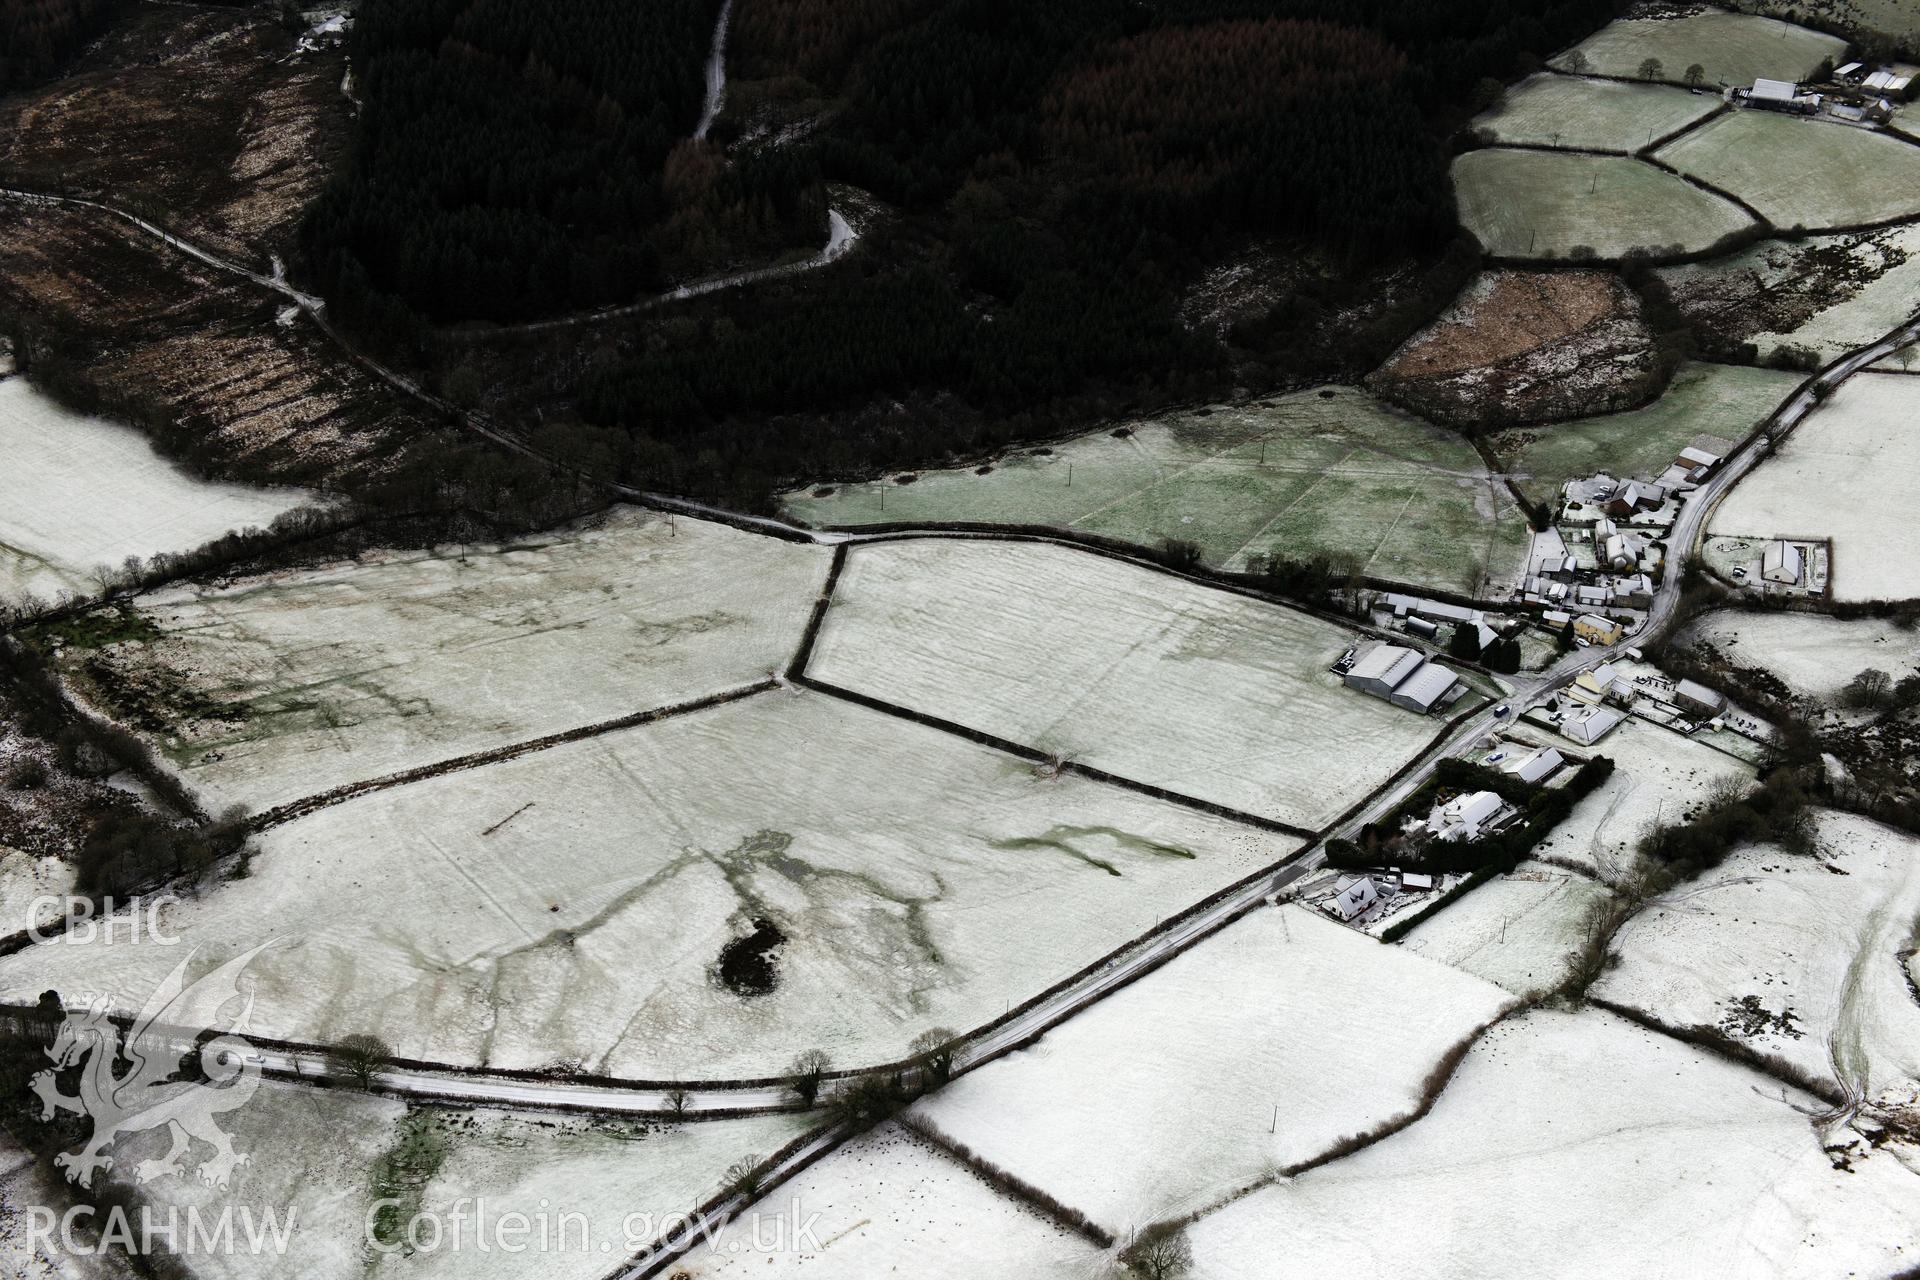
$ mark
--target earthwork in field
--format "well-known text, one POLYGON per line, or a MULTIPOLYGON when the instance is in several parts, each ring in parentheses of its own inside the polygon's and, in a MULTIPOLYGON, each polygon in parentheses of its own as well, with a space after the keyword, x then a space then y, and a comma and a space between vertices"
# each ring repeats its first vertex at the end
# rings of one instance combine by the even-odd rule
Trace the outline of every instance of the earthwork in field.
MULTIPOLYGON (((776 689, 733 703, 362 796, 269 831, 250 873, 169 908, 168 923, 208 963, 273 940, 248 972, 258 985, 251 1031, 262 1037, 330 1042, 357 1031, 382 1035, 400 1055, 456 1064, 535 1068, 561 1065, 635 1078, 739 1078, 778 1074, 800 1050, 820 1046, 844 1067, 896 1060, 930 1027, 977 1027, 1216 890, 1289 856, 1302 842, 1017 758, 958 736, 818 693, 776 689)), ((88 987, 132 1008, 186 952, 176 948, 60 944, 37 946, 13 958, 0 977, 11 998, 88 987)), ((1343 689, 1351 703, 1404 719, 1409 743, 1424 742, 1429 723, 1343 689)))
POLYGON ((791 658, 828 571, 828 551, 628 509, 593 524, 504 546, 451 547, 259 577, 220 587, 176 586, 141 597, 135 606, 142 642, 63 650, 61 664, 94 703, 153 737, 169 761, 217 807, 237 803, 260 809, 350 783, 717 694, 762 681, 791 658))
POLYGON ((1696 253, 1710 248, 1732 234, 1757 224, 1735 204, 1644 162, 1623 157, 1494 147, 1469 152, 1455 159, 1453 172, 1462 223, 1493 257, 1529 259, 1618 258, 1634 250, 1671 254, 1696 253))
POLYGON ((313 495, 293 488, 259 488, 199 480, 158 456, 146 438, 134 428, 71 412, 18 376, 0 379, 0 568, 0 605, 32 598, 47 602, 67 593, 89 597, 101 589, 90 575, 98 566, 118 570, 127 558, 188 551, 233 530, 267 527, 276 516, 309 503, 313 495))
POLYGON ((1171 539, 1195 543, 1207 564, 1236 570, 1270 554, 1300 560, 1322 553, 1379 578, 1464 591, 1477 591, 1488 577, 1503 580, 1522 566, 1528 541, 1524 517, 1463 438, 1345 387, 1290 394, 1259 403, 1180 413, 1092 433, 1047 449, 1018 451, 983 466, 920 474, 910 483, 891 481, 793 491, 783 498, 789 515, 818 527, 855 526, 895 522, 990 522, 1060 527, 1153 547, 1171 539))
POLYGON ((1761 538, 1830 538, 1833 544, 1832 593, 1840 601, 1920 597, 1920 523, 1911 518, 1913 496, 1920 471, 1920 381, 1907 375, 1869 372, 1855 375, 1814 411, 1772 456, 1734 488, 1712 517, 1712 532, 1761 538))
MULTIPOLYGON (((162 1221, 169 1212, 217 1215, 223 1203, 275 1208, 298 1217, 279 1267, 304 1280, 354 1280, 367 1274, 369 1225, 386 1256, 381 1271, 413 1280, 505 1280, 526 1275, 527 1252, 502 1248, 473 1207, 483 1199, 490 1220, 517 1213, 556 1229, 565 1220, 565 1245, 543 1252, 539 1273, 548 1280, 604 1280, 608 1262, 596 1242, 609 1241, 621 1257, 647 1245, 659 1223, 721 1190, 728 1167, 743 1156, 771 1154, 805 1130, 804 1116, 768 1115, 691 1123, 593 1119, 539 1112, 410 1107, 400 1100, 343 1089, 325 1091, 267 1079, 249 1102, 223 1120, 237 1148, 248 1156, 223 1190, 191 1177, 164 1177, 133 1187, 136 1160, 165 1153, 165 1128, 130 1137, 111 1184, 146 1201, 162 1221), (444 1224, 438 1247, 410 1248, 406 1225, 416 1212, 444 1224)), ((211 1250, 195 1258, 192 1280, 260 1280, 259 1259, 243 1251, 211 1250)), ((437 1237, 416 1231, 423 1245, 437 1237)))
POLYGON ((1703 83, 1745 86, 1760 77, 1806 80, 1825 59, 1839 57, 1848 47, 1843 39, 1773 19, 1705 9, 1677 18, 1630 18, 1615 21, 1550 64, 1564 71, 1580 67, 1602 77, 1639 78, 1647 57, 1660 61, 1659 77, 1679 82, 1690 65, 1700 65, 1703 83))
POLYGON ((1354 632, 1295 610, 1223 593, 1098 555, 1042 544, 922 539, 862 546, 849 555, 808 668, 810 678, 1129 779, 1303 828, 1318 829, 1382 783, 1435 737, 1441 723, 1347 689, 1328 669, 1358 637, 1354 632))

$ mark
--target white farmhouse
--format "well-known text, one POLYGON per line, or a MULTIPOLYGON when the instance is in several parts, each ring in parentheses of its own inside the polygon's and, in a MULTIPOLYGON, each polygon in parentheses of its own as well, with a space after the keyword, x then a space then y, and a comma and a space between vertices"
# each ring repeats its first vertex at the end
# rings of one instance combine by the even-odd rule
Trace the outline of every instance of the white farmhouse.
POLYGON ((1497 793, 1490 791, 1478 791, 1461 795, 1435 808, 1426 821, 1426 826, 1436 840, 1446 842, 1477 838, 1505 810, 1505 804, 1497 793))
POLYGON ((1337 885, 1335 895, 1329 904, 1329 909, 1342 921, 1351 921, 1363 913, 1378 901, 1378 892, 1371 878, 1365 875, 1344 881, 1337 885))
POLYGON ((1542 747, 1530 753, 1505 762, 1501 766, 1502 771, 1528 783, 1539 783, 1551 776, 1565 765, 1566 760, 1556 748, 1542 747))
POLYGON ((1584 745, 1593 745, 1624 720, 1624 714, 1611 708, 1595 706, 1569 716, 1560 726, 1560 730, 1566 737, 1584 745))
POLYGON ((1800 583, 1804 570, 1803 556, 1800 548, 1784 540, 1777 540, 1768 545, 1762 557, 1762 576, 1765 581, 1785 585, 1796 585, 1800 583))

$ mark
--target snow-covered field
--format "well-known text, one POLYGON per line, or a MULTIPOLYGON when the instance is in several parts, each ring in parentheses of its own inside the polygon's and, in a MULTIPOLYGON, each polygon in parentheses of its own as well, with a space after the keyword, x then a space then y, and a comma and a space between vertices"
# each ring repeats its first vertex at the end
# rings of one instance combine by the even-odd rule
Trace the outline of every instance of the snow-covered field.
POLYGON ((84 1254, 59 1248, 57 1238, 51 1250, 33 1234, 26 1216, 32 1206, 63 1207, 69 1203, 68 1193, 56 1183, 58 1176, 9 1134, 0 1130, 0 1274, 12 1280, 136 1280, 136 1275, 115 1252, 92 1250, 84 1254))
POLYGON ((198 480, 162 459, 137 429, 68 411, 20 377, 0 379, 0 565, 0 604, 32 598, 51 600, 67 592, 89 596, 100 590, 88 577, 97 566, 119 567, 129 557, 190 550, 234 530, 268 526, 277 515, 309 503, 313 495, 294 489, 266 489, 198 480))
POLYGON ((1901 954, 1920 943, 1920 840, 1852 815, 1824 812, 1819 819, 1820 859, 1796 856, 1765 846, 1741 850, 1720 867, 1654 901, 1623 928, 1614 943, 1624 962, 1596 983, 1594 995, 1639 1009, 1670 1025, 1715 1025, 1814 1076, 1836 1080, 1855 1099, 1920 1107, 1920 1006, 1903 972, 1901 954))
POLYGON ((1832 700, 1861 670, 1878 669, 1896 680, 1920 670, 1920 630, 1903 630, 1884 618, 1841 619, 1815 614, 1727 610, 1710 613, 1690 623, 1679 636, 1681 643, 1708 645, 1737 666, 1763 668, 1781 679, 1797 697, 1832 700))
POLYGON ((1657 157, 1676 169, 1745 200, 1777 227, 1819 229, 1886 221, 1920 214, 1920 148, 1879 133, 1812 118, 1752 109, 1734 111, 1662 147, 1657 157))
POLYGON ((1530 860, 1511 873, 1481 884, 1421 921, 1400 943, 1407 951, 1461 970, 1529 999, 1560 987, 1569 977, 1593 910, 1609 894, 1606 888, 1588 877, 1530 860))
POLYGON ((160 743, 188 780, 218 807, 235 802, 261 808, 348 783, 709 695, 762 680, 790 659, 828 571, 828 553, 707 523, 621 509, 592 525, 501 546, 400 554, 214 588, 175 586, 141 597, 140 610, 163 632, 161 639, 104 650, 117 688, 82 687, 109 711, 135 699, 175 727, 160 743))
POLYGON ((1119 1235, 1136 1225, 1200 1210, 1281 1169, 1322 1155, 1342 1137, 1370 1131, 1417 1108, 1423 1079, 1443 1056, 1514 1002, 1491 984, 1425 962, 1302 909, 1264 908, 1052 1031, 1034 1046, 959 1079, 920 1105, 920 1113, 941 1131, 1119 1235))
POLYGON ((1734 488, 1711 519, 1714 533, 1833 539, 1832 591, 1842 601, 1920 596, 1920 522, 1911 518, 1913 494, 1920 485, 1920 379, 1900 374, 1861 373, 1848 380, 1789 437, 1775 456, 1765 461, 1734 488))
MULTIPOLYGON (((636 1254, 660 1234, 663 1225, 724 1189, 726 1170, 738 1160, 768 1157, 806 1130, 808 1117, 779 1115, 662 1125, 602 1124, 571 1118, 493 1111, 451 1114, 441 1122, 449 1153, 421 1194, 421 1212, 445 1217, 455 1212, 464 1198, 484 1199, 488 1224, 469 1222, 458 1244, 450 1231, 445 1246, 384 1268, 384 1274, 440 1280, 601 1280, 611 1271, 608 1259, 636 1254), (496 1242, 502 1216, 523 1213, 537 1228, 543 1219, 552 1226, 551 1249, 478 1252, 479 1241, 496 1242), (584 1217, 561 1221, 561 1213, 584 1217)), ((778 1191, 760 1209, 770 1220, 787 1206, 778 1191)), ((362 1273, 350 1271, 341 1280, 351 1280, 362 1273)))
POLYGON ((1629 717, 1600 744, 1598 750, 1615 761, 1615 771, 1604 784, 1578 804, 1568 818, 1543 839, 1535 854, 1585 867, 1606 882, 1618 882, 1632 870, 1638 843, 1654 826, 1682 821, 1719 786, 1753 781, 1756 770, 1739 760, 1659 726, 1629 717))
POLYGON ((1624 157, 1492 147, 1468 152, 1453 161, 1453 176, 1462 223, 1490 255, 1527 259, 1618 258, 1633 250, 1695 252, 1707 250, 1725 236, 1753 225, 1753 220, 1736 205, 1644 162, 1624 157))
POLYGON ((756 1248, 752 1216, 728 1225, 710 1247, 699 1245, 668 1273, 692 1280, 778 1280, 796 1275, 865 1280, 896 1276, 913 1280, 1096 1280, 1123 1275, 1106 1252, 992 1188, 964 1166, 893 1124, 888 1124, 850 1142, 762 1200, 762 1243, 780 1239, 771 1217, 781 1210, 806 1222, 819 1213, 803 1249, 756 1248))
POLYGON ((1215 591, 1109 558, 1048 545, 916 540, 857 548, 847 560, 808 671, 818 679, 1139 781, 1304 827, 1319 828, 1385 780, 1437 734, 1441 724, 1347 688, 1327 670, 1355 635, 1300 612, 1215 591))
MULTIPOLYGON (((169 908, 167 918, 202 966, 276 939, 248 970, 258 987, 254 1035, 329 1041, 357 1031, 383 1035, 403 1057, 528 1068, 566 1062, 633 1078, 736 1078, 779 1073, 802 1048, 824 1047, 843 1067, 897 1059, 924 1029, 976 1027, 1154 926, 1157 920, 1294 851, 1299 842, 1072 775, 1055 776, 965 739, 815 693, 779 692, 371 794, 270 831, 250 873, 169 908), (786 937, 769 951, 778 982, 768 994, 736 995, 717 976, 722 950, 754 935, 762 919, 786 937)), ((185 947, 107 946, 40 945, 0 962, 0 989, 30 1001, 52 986, 76 1001, 97 990, 136 1010, 185 947)))
POLYGON ((70 864, 53 857, 36 858, 25 852, 0 846, 0 938, 57 918, 63 908, 48 900, 70 894, 75 882, 75 872, 70 864))
POLYGON ((1497 142, 1598 150, 1635 151, 1711 113, 1719 105, 1718 98, 1668 86, 1631 84, 1540 73, 1510 87, 1497 107, 1475 118, 1473 128, 1489 130, 1497 142))
MULTIPOLYGON (((1843 39, 1771 19, 1706 9, 1677 18, 1634 18, 1614 21, 1576 47, 1590 71, 1607 76, 1638 77, 1644 58, 1660 59, 1662 79, 1680 80, 1690 65, 1700 64, 1709 89, 1720 83, 1745 86, 1759 77, 1793 80, 1806 79, 1826 57, 1839 61, 1847 46, 1843 39)), ((1569 57, 1563 54, 1552 63, 1565 70, 1569 57)))
POLYGON ((1190 1228, 1199 1280, 1267 1280, 1315 1276, 1529 1280, 1543 1276, 1682 1278, 1888 1275, 1920 1263, 1920 1178, 1888 1149, 1854 1161, 1850 1172, 1833 1168, 1806 1114, 1822 1107, 1817 1100, 1683 1044, 1595 1010, 1576 1014, 1537 1010, 1493 1028, 1472 1051, 1431 1113, 1415 1125, 1355 1155, 1248 1196, 1190 1228))
MULTIPOLYGON (((262 1220, 269 1211, 292 1223, 284 1253, 273 1255, 273 1272, 309 1280, 359 1280, 370 1275, 441 1280, 482 1280, 538 1274, 545 1280, 602 1280, 615 1260, 636 1253, 654 1238, 663 1219, 683 1213, 720 1190, 727 1166, 748 1155, 769 1156, 805 1128, 797 1116, 763 1116, 695 1123, 600 1122, 553 1113, 409 1108, 402 1102, 345 1089, 328 1090, 264 1081, 248 1104, 221 1119, 244 1162, 225 1191, 204 1186, 192 1172, 199 1148, 182 1175, 166 1175, 136 1188, 135 1196, 163 1217, 171 1209, 217 1215, 225 1204, 262 1220), (389 1196, 404 1202, 383 1224, 378 1249, 368 1243, 379 1200, 389 1196), (520 1237, 503 1218, 522 1213, 532 1230, 520 1237)), ((196 1251, 189 1259, 193 1280, 260 1280, 264 1259, 246 1252, 196 1251)), ((118 1174, 166 1150, 163 1130, 130 1137, 116 1152, 118 1174)))

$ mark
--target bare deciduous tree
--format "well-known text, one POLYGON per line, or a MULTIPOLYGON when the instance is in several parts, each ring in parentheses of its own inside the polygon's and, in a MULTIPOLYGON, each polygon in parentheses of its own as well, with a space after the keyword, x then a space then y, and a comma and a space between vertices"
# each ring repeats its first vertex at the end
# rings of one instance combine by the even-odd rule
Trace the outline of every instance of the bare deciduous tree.
POLYGON ((333 1046, 328 1053, 329 1073, 347 1080, 364 1090, 369 1089, 382 1063, 392 1057, 392 1049, 384 1040, 369 1034, 354 1034, 345 1037, 333 1046))
POLYGON ((811 1107, 817 1098, 825 1075, 830 1067, 830 1060, 824 1052, 818 1049, 809 1049, 797 1055, 790 1068, 794 1093, 804 1105, 811 1107))
POLYGON ((1184 1231, 1179 1228, 1149 1229, 1128 1253, 1128 1259, 1132 1268, 1147 1280, 1172 1280, 1187 1273, 1192 1264, 1192 1250, 1184 1231))

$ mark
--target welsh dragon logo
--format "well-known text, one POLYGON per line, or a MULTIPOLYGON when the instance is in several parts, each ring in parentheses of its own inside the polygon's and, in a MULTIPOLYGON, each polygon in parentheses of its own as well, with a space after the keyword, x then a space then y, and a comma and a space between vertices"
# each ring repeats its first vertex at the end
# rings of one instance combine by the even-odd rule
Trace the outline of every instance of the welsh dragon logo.
POLYGON ((246 1105, 257 1088, 262 1064, 243 1037, 254 1001, 249 989, 238 1017, 223 1023, 221 1013, 243 997, 238 979, 265 943, 216 968, 189 986, 185 980, 192 953, 159 985, 124 1035, 100 1000, 83 1011, 68 1011, 46 1053, 55 1066, 37 1073, 30 1084, 42 1103, 42 1120, 66 1111, 91 1119, 91 1137, 78 1149, 56 1155, 55 1162, 72 1182, 89 1189, 97 1172, 113 1169, 111 1150, 122 1137, 166 1127, 171 1145, 163 1158, 141 1161, 133 1171, 139 1185, 169 1174, 185 1175, 185 1161, 196 1140, 214 1149, 194 1170, 201 1183, 225 1190, 234 1171, 251 1157, 237 1152, 217 1117, 246 1105), (218 1033, 197 1047, 204 1080, 177 1080, 182 1061, 208 1028, 218 1033), (58 1089, 57 1071, 80 1066, 78 1093, 69 1095, 58 1089))

